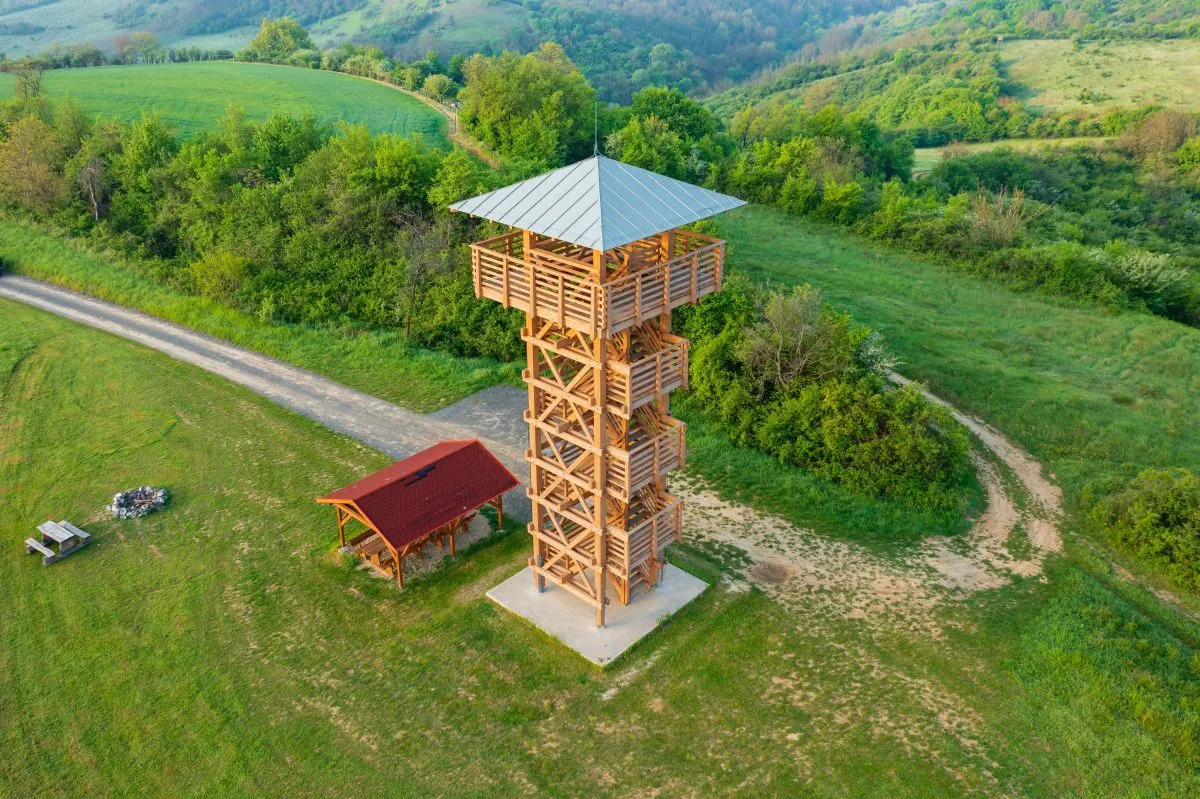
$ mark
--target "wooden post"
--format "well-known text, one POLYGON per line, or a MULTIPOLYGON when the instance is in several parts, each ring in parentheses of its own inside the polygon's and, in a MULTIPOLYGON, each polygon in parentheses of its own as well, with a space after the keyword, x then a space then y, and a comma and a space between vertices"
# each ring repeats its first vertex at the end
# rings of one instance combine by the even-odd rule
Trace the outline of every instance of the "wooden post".
POLYGON ((500 495, 496 501, 496 506, 498 514, 498 530, 502 530, 504 522, 503 511, 503 495, 500 495))
POLYGON ((340 544, 340 548, 344 549, 346 545, 344 528, 347 520, 347 517, 340 506, 334 506, 337 513, 338 528, 340 544))
MULTIPOLYGON (((606 332, 593 340, 593 357, 596 362, 594 383, 594 445, 596 449, 594 475, 595 496, 594 503, 598 532, 595 546, 596 596, 597 604, 596 623, 599 628, 604 627, 608 570, 607 561, 608 513, 607 504, 607 374, 608 340, 606 332)), ((599 252, 596 262, 603 263, 603 252, 599 252)))
MULTIPOLYGON (((529 423, 529 432, 530 490, 532 498, 531 530, 538 532, 534 536, 532 566, 539 569, 544 563, 544 546, 539 535, 545 523, 542 506, 538 496, 540 489, 540 478, 537 458, 539 454, 539 434, 534 425, 529 423)), ((537 390, 532 382, 537 376, 537 350, 532 340, 537 332, 537 316, 533 313, 527 313, 524 331, 525 336, 531 339, 526 342, 528 382, 528 413, 532 419, 537 413, 537 390)), ((535 589, 539 594, 545 591, 545 579, 541 572, 535 570, 535 589)), ((528 241, 529 234, 526 230, 525 235, 528 241)))

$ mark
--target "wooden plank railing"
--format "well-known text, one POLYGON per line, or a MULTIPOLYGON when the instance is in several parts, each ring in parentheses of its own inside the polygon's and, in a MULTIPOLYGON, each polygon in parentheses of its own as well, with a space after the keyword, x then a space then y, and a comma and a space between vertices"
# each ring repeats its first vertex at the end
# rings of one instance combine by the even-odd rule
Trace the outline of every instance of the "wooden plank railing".
POLYGON ((671 420, 671 427, 659 435, 650 438, 627 450, 614 446, 608 447, 608 485, 626 501, 639 489, 683 465, 686 425, 676 420, 671 420))
POLYGON ((669 544, 680 540, 682 524, 682 502, 672 497, 663 508, 628 531, 609 526, 610 540, 608 561, 611 568, 618 569, 620 574, 627 575, 635 567, 652 557, 657 557, 658 553, 669 544))
POLYGON ((676 256, 670 260, 607 283, 596 283, 580 262, 539 249, 530 261, 522 251, 518 232, 472 245, 474 282, 477 295, 595 336, 609 336, 719 290, 722 282, 723 243, 697 234, 681 235, 675 246, 676 256))
POLYGON ((666 336, 671 345, 627 364, 615 361, 609 361, 609 407, 627 419, 635 409, 677 388, 686 388, 688 384, 687 340, 670 334, 666 336))

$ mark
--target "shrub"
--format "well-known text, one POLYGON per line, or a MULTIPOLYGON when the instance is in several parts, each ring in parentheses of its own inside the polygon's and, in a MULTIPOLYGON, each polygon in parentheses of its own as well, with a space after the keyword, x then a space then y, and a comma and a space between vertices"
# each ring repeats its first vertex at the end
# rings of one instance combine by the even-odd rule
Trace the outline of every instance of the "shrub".
POLYGON ((1147 470, 1138 475, 1125 489, 1100 500, 1090 511, 1091 518, 1110 533, 1115 541, 1137 555, 1151 559, 1167 569, 1174 579, 1191 588, 1200 590, 1200 474, 1183 469, 1171 470, 1147 470))
POLYGON ((190 265, 189 272, 198 291, 203 295, 223 303, 232 305, 238 292, 241 288, 249 275, 249 263, 244 257, 227 251, 217 250, 206 253, 190 265))
POLYGON ((1148 308, 1158 314, 1169 315, 1184 302, 1192 281, 1191 270, 1176 263, 1171 255, 1113 245, 1102 251, 1094 251, 1094 257, 1111 271, 1115 282, 1122 286, 1131 296, 1144 302, 1148 308))
POLYGON ((448 76, 441 74, 433 74, 426 78, 422 85, 422 92, 427 96, 439 102, 443 102, 453 95, 454 83, 448 76))
POLYGON ((956 506, 968 467, 969 445, 965 431, 943 410, 928 402, 917 388, 890 389, 883 376, 896 366, 877 334, 823 305, 819 293, 809 286, 765 295, 733 280, 728 290, 685 316, 681 328, 694 342, 689 403, 718 423, 736 444, 761 450, 790 465, 801 467, 863 494, 890 498, 915 507, 946 508, 956 506))
POLYGON ((971 226, 971 232, 974 239, 985 246, 994 247, 1008 247, 1022 235, 1030 222, 1042 213, 1044 209, 1029 201, 1021 188, 1010 191, 1004 187, 994 194, 982 190, 972 198, 973 216, 971 226))

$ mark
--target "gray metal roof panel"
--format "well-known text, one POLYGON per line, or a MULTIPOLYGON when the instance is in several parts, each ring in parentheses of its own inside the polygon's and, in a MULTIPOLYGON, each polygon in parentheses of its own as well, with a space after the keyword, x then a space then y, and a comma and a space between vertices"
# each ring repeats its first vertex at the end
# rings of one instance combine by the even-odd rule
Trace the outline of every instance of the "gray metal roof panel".
POLYGON ((607 250, 744 205, 741 200, 600 156, 594 157, 451 205, 451 209, 582 246, 607 250))

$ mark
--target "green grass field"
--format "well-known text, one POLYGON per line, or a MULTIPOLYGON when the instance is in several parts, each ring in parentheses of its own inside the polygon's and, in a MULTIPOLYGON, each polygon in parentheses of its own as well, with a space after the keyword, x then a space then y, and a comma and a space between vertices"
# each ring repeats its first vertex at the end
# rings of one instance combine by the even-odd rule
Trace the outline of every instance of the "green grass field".
POLYGON ((927 383, 940 397, 996 426, 1041 458, 1072 501, 1089 482, 1112 477, 1130 477, 1142 468, 1186 466, 1200 463, 1200 439, 1194 423, 1200 416, 1200 330, 1147 314, 1108 311, 1022 293, 853 238, 831 228, 756 205, 721 218, 720 229, 730 242, 730 265, 771 284, 812 283, 835 306, 880 331, 903 360, 902 373, 927 383))
MULTIPOLYGON (((449 148, 446 118, 416 99, 380 84, 339 73, 269 65, 226 62, 124 66, 49 71, 44 78, 44 92, 52 99, 75 98, 90 114, 133 119, 145 113, 158 113, 185 136, 213 128, 232 105, 243 109, 250 120, 261 120, 279 111, 296 117, 310 113, 330 123, 342 120, 365 125, 374 132, 388 132, 404 135, 419 133, 431 144, 449 148)), ((0 97, 12 92, 12 76, 0 73, 0 97)))
MULTIPOLYGON (((1078 146, 1099 147, 1112 140, 1105 137, 1067 137, 1058 139, 1011 139, 991 142, 965 143, 956 144, 955 148, 963 148, 969 154, 991 151, 1003 147, 1010 148, 1019 152, 1037 152, 1078 146)), ((931 171, 943 158, 944 147, 918 148, 914 151, 913 175, 918 177, 931 171)))
POLYGON ((1070 40, 1030 40, 1005 42, 1001 52, 1004 68, 1012 81, 1023 88, 1017 94, 1036 110, 1102 109, 1113 106, 1161 105, 1194 110, 1200 108, 1200 41, 1193 39, 1093 43, 1076 49, 1070 40))
MULTIPOLYGON (((4 767, 0 769, 0 796, 262 796, 627 796, 653 785, 660 796, 1063 796, 1189 795, 1200 789, 1194 765, 1200 734, 1197 660, 1186 643, 1142 615, 1120 595, 1065 562, 1053 567, 1047 583, 1031 580, 944 607, 937 637, 777 604, 765 594, 715 587, 607 671, 597 670, 485 600, 483 591, 520 567, 528 544, 517 530, 490 538, 400 592, 339 559, 332 518, 310 498, 385 463, 385 458, 200 370, 35 310, 0 301, 0 579, 6 587, 0 618, 4 767), (46 569, 19 544, 46 517, 71 518, 95 533, 94 546, 46 569), (170 488, 168 509, 138 522, 115 522, 100 510, 114 490, 147 482, 170 488)), ((711 582, 734 568, 686 546, 673 559, 711 582)))

